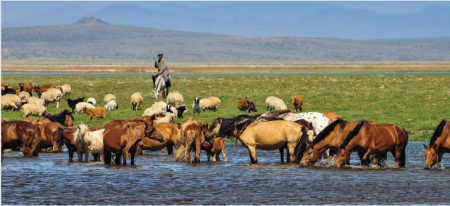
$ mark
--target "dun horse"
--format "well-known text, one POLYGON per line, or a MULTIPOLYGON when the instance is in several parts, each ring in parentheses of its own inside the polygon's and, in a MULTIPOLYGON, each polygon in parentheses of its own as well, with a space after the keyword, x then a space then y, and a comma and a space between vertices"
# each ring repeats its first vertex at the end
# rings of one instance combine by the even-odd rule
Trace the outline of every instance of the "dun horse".
POLYGON ((424 168, 427 169, 431 169, 434 164, 438 163, 438 168, 442 168, 442 158, 444 153, 450 153, 450 121, 442 120, 440 124, 438 126, 433 134, 433 135, 428 146, 424 144, 424 146, 426 150, 424 154, 425 156, 425 163, 424 168))
POLYGON ((192 160, 192 155, 195 149, 195 158, 194 162, 198 163, 200 160, 199 158, 201 150, 201 146, 205 141, 205 133, 207 129, 207 125, 202 121, 195 121, 190 117, 185 120, 185 122, 181 127, 177 136, 177 142, 178 146, 175 152, 174 159, 176 162, 181 161, 185 161, 191 164, 192 160))
MULTIPOLYGON (((362 160, 368 160, 369 156, 373 154, 375 159, 378 155, 383 155, 388 152, 392 153, 396 161, 400 167, 405 167, 405 151, 408 141, 408 136, 407 132, 396 125, 391 124, 373 125, 368 124, 367 121, 361 121, 349 134, 340 146, 340 150, 337 156, 334 166, 341 168, 346 164, 349 164, 350 155, 353 151, 357 151, 360 156, 362 155, 362 160)), ((377 165, 377 162, 373 163, 377 165)))
POLYGON ((152 139, 148 138, 144 138, 138 145, 137 150, 137 155, 142 155, 142 150, 146 150, 155 151, 163 149, 165 146, 169 155, 173 155, 173 147, 177 148, 177 137, 179 130, 177 125, 169 123, 161 123, 159 124, 155 124, 155 130, 160 132, 163 136, 164 138, 164 142, 160 143, 159 141, 152 139))
POLYGON ((250 157, 251 163, 257 163, 256 149, 271 150, 279 149, 285 146, 289 149, 287 154, 291 156, 290 160, 292 163, 296 161, 295 150, 296 146, 301 142, 301 140, 305 141, 308 137, 306 129, 298 124, 291 121, 278 121, 262 122, 255 124, 254 122, 256 118, 245 115, 240 115, 240 116, 228 119, 224 118, 216 118, 208 130, 206 139, 209 140, 219 136, 233 136, 237 138, 248 148, 250 157))

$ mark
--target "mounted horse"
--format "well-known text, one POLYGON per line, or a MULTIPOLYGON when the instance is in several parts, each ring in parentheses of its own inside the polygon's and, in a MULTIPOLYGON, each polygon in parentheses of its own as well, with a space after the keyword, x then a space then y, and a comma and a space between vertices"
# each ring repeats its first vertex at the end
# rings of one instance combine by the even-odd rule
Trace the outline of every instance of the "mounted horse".
POLYGON ((144 150, 157 151, 163 149, 165 146, 169 155, 173 155, 173 147, 177 148, 177 137, 179 130, 177 125, 169 123, 161 123, 159 124, 155 124, 155 130, 160 132, 163 136, 164 138, 164 142, 160 143, 159 141, 152 139, 148 138, 144 138, 138 145, 137 150, 137 155, 142 155, 142 150, 144 150))
MULTIPOLYGON (((338 119, 335 121, 320 132, 312 142, 308 144, 305 154, 302 159, 300 163, 301 166, 310 166, 320 159, 323 153, 328 149, 330 149, 330 157, 334 157, 334 154, 336 154, 344 140, 347 136, 355 127, 355 126, 362 121, 352 122, 347 122, 342 119, 338 119)), ((368 164, 368 162, 361 160, 361 164, 364 165, 368 164)), ((369 121, 368 124, 379 124, 373 121, 369 121)))
POLYGON ((207 132, 206 139, 209 140, 219 136, 233 136, 237 138, 242 142, 244 146, 248 148, 251 163, 257 163, 256 149, 271 150, 279 149, 285 146, 288 148, 288 154, 292 163, 296 161, 295 149, 298 144, 305 141, 308 137, 306 129, 298 124, 291 121, 280 121, 260 122, 255 124, 256 116, 241 115, 233 118, 218 118, 212 123, 207 132))
POLYGON ((168 94, 168 90, 169 90, 166 86, 164 79, 162 76, 163 75, 159 75, 156 80, 155 82, 155 86, 154 95, 156 99, 159 99, 161 90, 162 92, 162 97, 165 98, 166 98, 168 94))
MULTIPOLYGON (((376 160, 378 156, 386 154, 387 152, 391 152, 395 158, 395 160, 401 168, 405 166, 405 151, 408 141, 408 136, 407 132, 396 125, 392 124, 372 125, 367 123, 367 121, 361 121, 349 134, 342 143, 334 165, 335 167, 342 168, 345 164, 349 164, 350 154, 355 151, 361 156, 362 154, 362 160, 368 160, 369 156, 373 154, 374 156, 374 160, 376 160)), ((372 163, 377 164, 377 161, 372 163)))
POLYGON ((434 132, 432 137, 428 146, 424 144, 424 146, 426 150, 424 154, 425 156, 425 163, 424 168, 427 169, 431 169, 434 164, 438 163, 438 168, 442 168, 442 158, 444 153, 450 153, 450 121, 442 120, 434 132))
POLYGON ((1 127, 2 155, 4 149, 13 149, 20 146, 25 157, 38 156, 38 152, 40 147, 41 140, 39 128, 35 126, 28 122, 20 121, 15 121, 11 122, 1 123, 1 127))
POLYGON ((134 165, 134 158, 136 153, 136 149, 139 142, 146 137, 151 138, 156 138, 160 143, 164 142, 164 138, 161 134, 152 136, 153 132, 155 131, 153 125, 153 120, 155 119, 155 115, 153 115, 150 121, 134 121, 116 120, 112 121, 103 127, 105 129, 103 141, 104 143, 104 160, 105 164, 111 164, 111 153, 114 153, 116 156, 115 163, 120 165, 120 159, 123 154, 123 165, 127 165, 126 160, 128 153, 131 153, 131 165, 134 165))

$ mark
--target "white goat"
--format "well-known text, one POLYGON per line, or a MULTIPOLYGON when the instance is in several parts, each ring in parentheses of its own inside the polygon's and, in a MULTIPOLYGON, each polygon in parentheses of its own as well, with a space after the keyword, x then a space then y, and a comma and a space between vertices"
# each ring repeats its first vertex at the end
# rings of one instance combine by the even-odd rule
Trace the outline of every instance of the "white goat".
POLYGON ((90 153, 94 155, 100 155, 101 152, 103 152, 103 136, 105 129, 98 130, 96 131, 90 132, 88 126, 82 123, 78 125, 77 129, 74 134, 74 138, 75 146, 77 147, 78 159, 80 161, 82 161, 83 155, 84 153, 85 157, 85 160, 87 163, 89 154, 90 153))
POLYGON ((200 114, 201 111, 200 102, 199 98, 195 98, 192 106, 193 112, 194 115, 199 114, 200 114))

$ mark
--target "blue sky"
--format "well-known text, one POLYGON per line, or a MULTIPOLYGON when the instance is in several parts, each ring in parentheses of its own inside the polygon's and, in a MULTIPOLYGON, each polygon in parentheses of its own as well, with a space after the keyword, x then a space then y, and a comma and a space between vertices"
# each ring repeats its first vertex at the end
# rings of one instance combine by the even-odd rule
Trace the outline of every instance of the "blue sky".
MULTIPOLYGON (((123 2, 125 1, 2 1, 1 4, 2 22, 21 16, 40 12, 55 8, 64 8, 73 6, 77 6, 92 11, 114 5, 132 4, 144 8, 158 8, 163 4, 168 2, 156 1, 141 1, 135 2, 129 1, 123 2)), ((450 1, 370 1, 334 1, 330 2, 320 2, 322 3, 326 3, 350 9, 356 9, 358 10, 365 9, 380 13, 389 13, 398 14, 413 13, 434 5, 450 7, 450 1)), ((193 8, 206 7, 211 5, 230 4, 240 3, 235 1, 216 2, 206 1, 199 1, 195 2, 189 1, 180 2, 172 1, 171 3, 193 8)))

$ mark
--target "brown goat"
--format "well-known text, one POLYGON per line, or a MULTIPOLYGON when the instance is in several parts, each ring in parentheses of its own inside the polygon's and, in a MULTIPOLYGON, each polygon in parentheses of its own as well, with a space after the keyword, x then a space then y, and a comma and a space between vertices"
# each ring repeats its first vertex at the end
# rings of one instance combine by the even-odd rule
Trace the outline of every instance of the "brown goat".
POLYGON ((35 93, 36 92, 39 97, 40 98, 42 94, 43 93, 51 88, 47 85, 42 85, 44 86, 33 86, 32 89, 35 93))
POLYGON ((246 96, 245 98, 243 98, 239 99, 238 104, 238 109, 241 111, 246 111, 248 110, 249 114, 251 111, 256 112, 258 111, 255 109, 254 103, 250 101, 246 96))
POLYGON ((99 118, 106 119, 105 115, 106 109, 102 108, 98 107, 100 108, 91 109, 91 108, 84 107, 83 110, 83 112, 87 114, 88 116, 87 120, 94 118, 99 118))
POLYGON ((30 93, 30 95, 31 95, 33 88, 32 84, 30 83, 19 83, 20 91, 25 91, 30 93))
POLYGON ((227 162, 225 147, 225 145, 223 137, 217 137, 214 139, 214 143, 212 144, 207 141, 204 142, 202 146, 202 150, 204 150, 207 152, 208 160, 209 162, 211 156, 213 157, 213 161, 220 161, 219 154, 222 153, 225 162, 226 160, 227 162))
POLYGON ((294 97, 292 97, 292 104, 293 104, 295 108, 294 112, 295 112, 299 111, 297 110, 302 111, 303 100, 302 97, 303 96, 297 95, 294 97))

